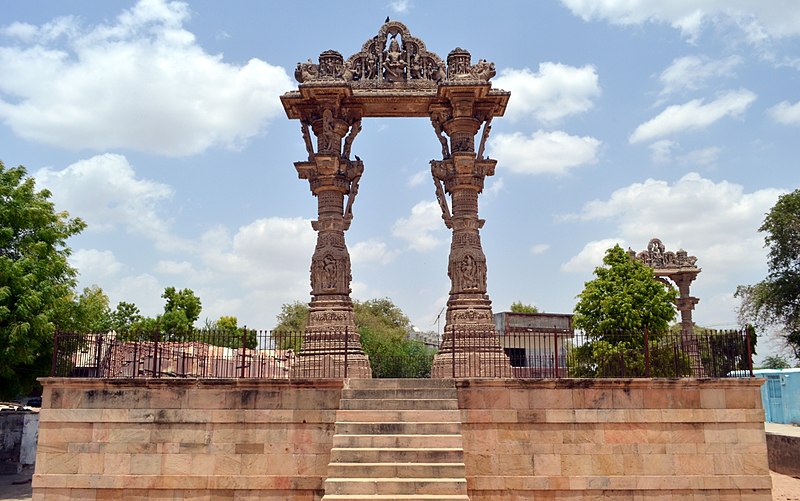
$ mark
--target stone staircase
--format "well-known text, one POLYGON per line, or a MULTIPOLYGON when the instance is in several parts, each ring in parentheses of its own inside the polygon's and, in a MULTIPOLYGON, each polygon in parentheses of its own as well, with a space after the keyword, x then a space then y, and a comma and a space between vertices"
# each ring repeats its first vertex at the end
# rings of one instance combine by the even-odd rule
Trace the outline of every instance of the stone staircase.
POLYGON ((389 500, 418 501, 468 501, 460 418, 454 381, 445 379, 350 379, 346 384, 337 414, 337 419, 323 501, 389 500))

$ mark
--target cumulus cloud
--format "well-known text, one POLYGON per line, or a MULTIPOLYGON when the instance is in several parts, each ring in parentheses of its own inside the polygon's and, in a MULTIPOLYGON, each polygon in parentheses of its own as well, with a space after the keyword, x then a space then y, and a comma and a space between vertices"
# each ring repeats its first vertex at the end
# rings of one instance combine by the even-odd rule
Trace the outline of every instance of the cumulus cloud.
POLYGON ((87 284, 99 284, 112 277, 124 270, 124 265, 118 261, 113 252, 108 250, 88 249, 79 249, 72 253, 69 259, 70 264, 79 271, 82 283, 87 284))
POLYGON ((390 250, 385 242, 374 240, 360 241, 349 247, 349 251, 352 264, 356 265, 377 264, 384 265, 389 263, 396 257, 397 253, 390 250))
POLYGON ((200 239, 212 245, 201 246, 201 259, 204 266, 218 274, 234 277, 244 285, 261 288, 286 287, 298 281, 308 281, 307 272, 316 241, 316 234, 311 227, 309 220, 301 218, 292 218, 271 217, 257 220, 247 225, 240 227, 231 238, 223 228, 211 229, 200 239))
POLYGON ((72 215, 84 219, 88 225, 87 231, 109 231, 120 229, 150 238, 165 246, 177 245, 176 241, 169 235, 169 223, 159 212, 160 204, 172 197, 173 191, 170 186, 150 180, 137 178, 135 171, 124 156, 115 154, 104 154, 76 162, 61 170, 42 168, 33 175, 39 183, 53 192, 53 200, 59 207, 67 210, 72 215))
POLYGON ((692 91, 704 88, 709 80, 716 78, 731 76, 735 68, 744 62, 741 57, 733 56, 718 60, 713 60, 707 57, 691 55, 675 59, 661 74, 659 78, 663 86, 661 94, 669 94, 687 90, 692 91))
POLYGON ((800 34, 800 4, 792 0, 755 1, 749 0, 703 0, 683 1, 641 0, 561 0, 576 15, 587 21, 597 19, 620 25, 633 25, 654 22, 666 23, 679 30, 690 39, 695 39, 706 25, 711 24, 723 25, 731 23, 743 31, 749 41, 756 43, 770 37, 776 38, 794 36, 800 34))
POLYGON ((436 248, 444 242, 445 227, 443 222, 441 209, 438 203, 433 201, 422 201, 412 207, 410 216, 406 218, 399 218, 395 223, 392 230, 394 236, 404 240, 408 243, 410 249, 423 252, 436 248))
POLYGON ((489 147, 492 157, 497 158, 500 166, 516 173, 525 174, 564 174, 576 167, 589 164, 596 163, 602 142, 597 139, 587 136, 582 137, 570 135, 562 131, 546 131, 540 130, 527 137, 519 131, 511 134, 498 134, 490 142, 489 147))
POLYGON ((561 267, 562 271, 571 272, 591 272, 598 266, 602 265, 602 261, 605 254, 606 250, 618 244, 625 249, 625 241, 620 238, 611 238, 588 242, 579 253, 566 262, 561 267))
POLYGON ((544 62, 539 65, 538 73, 527 69, 503 69, 493 81, 495 87, 511 91, 513 98, 509 102, 506 115, 511 121, 532 117, 542 122, 549 123, 555 122, 565 117, 588 111, 594 106, 594 101, 601 93, 596 68, 590 65, 575 67, 553 62, 544 62))
POLYGON ((5 35, 14 37, 17 43, 0 48, 0 117, 19 135, 28 139, 70 149, 95 149, 128 148, 171 156, 197 154, 213 146, 237 148, 264 129, 267 121, 281 112, 279 95, 293 86, 284 69, 254 58, 243 65, 225 63, 221 55, 207 54, 183 24, 189 17, 187 3, 162 0, 142 0, 111 23, 85 27, 76 18, 66 17, 38 26, 16 23, 2 29, 5 35))
POLYGON ((787 101, 784 101, 767 110, 769 114, 776 122, 787 125, 796 125, 800 124, 800 101, 793 104, 787 101))
POLYGON ((670 106, 653 118, 638 126, 629 139, 630 143, 634 143, 651 140, 685 131, 702 129, 728 116, 738 116, 744 113, 747 109, 756 99, 756 94, 745 89, 725 93, 716 99, 707 103, 702 99, 695 99, 684 104, 670 106))
POLYGON ((689 253, 699 256, 706 278, 721 277, 728 271, 759 270, 765 262, 763 238, 757 231, 765 214, 783 191, 770 188, 746 193, 741 185, 725 181, 715 182, 691 172, 672 184, 662 180, 649 179, 617 190, 606 200, 596 200, 585 204, 582 211, 572 218, 587 221, 607 220, 616 224, 616 233, 638 251, 642 249, 651 238, 658 237, 674 250, 684 246, 689 253))

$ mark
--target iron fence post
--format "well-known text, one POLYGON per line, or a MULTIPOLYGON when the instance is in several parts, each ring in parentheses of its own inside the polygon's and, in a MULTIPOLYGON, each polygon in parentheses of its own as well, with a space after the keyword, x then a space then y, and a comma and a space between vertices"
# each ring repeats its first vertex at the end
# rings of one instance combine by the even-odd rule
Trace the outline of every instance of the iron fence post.
POLYGON ((54 342, 52 359, 51 372, 51 377, 56 377, 56 363, 58 351, 58 344, 60 332, 57 328, 54 337, 54 342))
POLYGON ((649 337, 649 330, 646 325, 644 328, 644 346, 645 354, 644 352, 645 358, 645 377, 650 378, 651 376, 650 354, 649 337))
POLYGON ((558 346, 558 337, 557 328, 554 324, 553 330, 554 352, 554 362, 555 378, 560 378, 559 369, 559 362, 558 357, 559 359, 558 346))
POLYGON ((349 338, 349 327, 345 327, 345 342, 344 365, 344 378, 347 379, 348 375, 348 354, 349 342, 348 344, 349 338))
POLYGON ((159 346, 160 330, 157 324, 156 329, 154 333, 154 343, 153 366, 153 377, 160 378, 160 367, 159 346))
POLYGON ((749 373, 751 378, 755 377, 754 376, 752 360, 752 350, 750 328, 745 326, 745 340, 747 347, 747 352, 749 373))
POLYGON ((242 330, 242 336, 241 340, 242 342, 241 348, 242 348, 240 376, 241 380, 245 378, 245 365, 246 357, 247 333, 247 329, 245 325, 242 330))
POLYGON ((456 367, 455 344, 455 327, 451 325, 451 346, 452 354, 451 352, 452 364, 452 378, 455 379, 456 377, 456 367))

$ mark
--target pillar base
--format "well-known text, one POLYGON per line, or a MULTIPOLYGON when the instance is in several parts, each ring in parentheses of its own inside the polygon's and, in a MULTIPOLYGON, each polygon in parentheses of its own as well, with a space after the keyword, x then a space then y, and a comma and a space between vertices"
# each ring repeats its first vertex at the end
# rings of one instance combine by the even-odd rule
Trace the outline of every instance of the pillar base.
POLYGON ((494 325, 470 325, 457 327, 446 327, 444 336, 438 352, 435 356, 432 369, 431 378, 512 378, 512 370, 510 362, 499 343, 494 325))
POLYGON ((304 334, 302 348, 291 373, 291 378, 371 378, 372 374, 368 356, 364 353, 360 340, 360 336, 355 325, 349 326, 313 326, 309 325, 304 334))

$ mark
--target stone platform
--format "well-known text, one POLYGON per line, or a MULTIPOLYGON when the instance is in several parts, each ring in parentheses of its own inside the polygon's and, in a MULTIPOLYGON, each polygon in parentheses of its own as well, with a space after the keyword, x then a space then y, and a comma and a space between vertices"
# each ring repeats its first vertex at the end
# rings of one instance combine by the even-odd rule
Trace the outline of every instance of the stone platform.
MULTIPOLYGON (((373 411, 375 423, 384 423, 382 435, 452 435, 459 426, 463 455, 440 467, 451 476, 463 473, 469 500, 553 500, 601 499, 644 500, 691 499, 769 501, 771 488, 758 380, 715 380, 570 380, 455 380, 455 398, 412 399, 400 392, 396 398, 363 399, 346 390, 377 390, 381 380, 132 380, 44 379, 44 406, 40 415, 39 447, 33 484, 34 500, 92 499, 319 500, 325 494, 326 480, 345 478, 351 461, 331 451, 371 441, 373 449, 385 448, 406 438, 334 438, 338 435, 376 435, 362 419, 373 411), (431 400, 449 400, 454 409, 426 424, 414 423, 406 409, 390 408, 403 399, 434 411, 431 400)), ((377 476, 401 467, 396 464, 378 466, 377 476)), ((393 463, 380 453, 370 463, 393 463)), ((446 381, 424 380, 423 384, 442 384, 446 381)), ((412 436, 408 444, 424 445, 412 436)), ((438 438, 451 445, 456 438, 438 438)))

